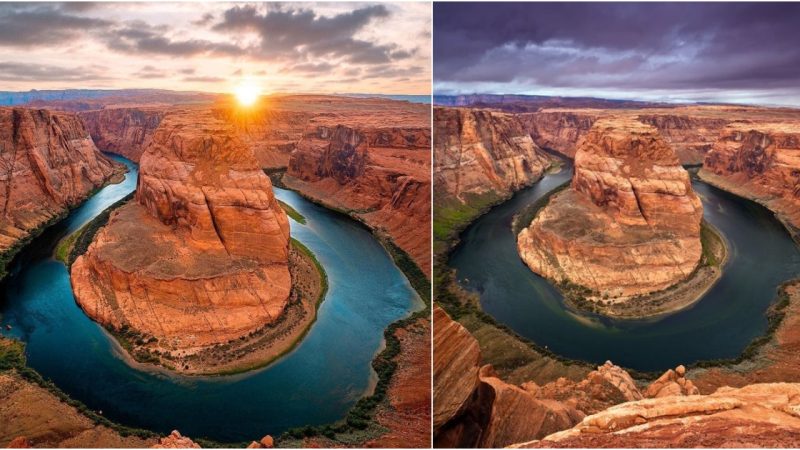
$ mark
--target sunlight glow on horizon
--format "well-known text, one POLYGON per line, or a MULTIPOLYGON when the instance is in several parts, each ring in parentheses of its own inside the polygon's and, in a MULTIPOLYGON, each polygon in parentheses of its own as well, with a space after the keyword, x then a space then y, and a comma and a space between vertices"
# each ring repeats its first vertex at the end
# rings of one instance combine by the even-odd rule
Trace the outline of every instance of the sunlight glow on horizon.
POLYGON ((239 103, 241 105, 247 107, 254 105, 261 95, 261 89, 258 85, 251 81, 242 81, 234 90, 234 95, 239 103))

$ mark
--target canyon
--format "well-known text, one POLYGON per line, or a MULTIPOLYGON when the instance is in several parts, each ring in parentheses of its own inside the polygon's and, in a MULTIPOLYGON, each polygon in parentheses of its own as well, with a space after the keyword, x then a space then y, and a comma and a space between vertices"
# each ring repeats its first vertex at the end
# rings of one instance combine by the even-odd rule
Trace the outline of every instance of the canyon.
POLYGON ((207 110, 173 109, 165 117, 141 158, 139 179, 135 199, 112 213, 107 225, 100 230, 84 255, 78 256, 71 269, 71 279, 77 302, 91 318, 118 332, 130 330, 145 341, 154 340, 150 353, 168 353, 174 358, 184 358, 201 350, 251 335, 280 318, 287 306, 292 283, 289 267, 289 220, 274 196, 269 178, 262 172, 249 148, 239 141, 226 123, 216 120, 207 110))
POLYGON ((46 110, 16 107, 12 108, 0 108, 0 206, 0 277, 4 274, 6 265, 21 246, 41 229, 62 217, 71 208, 80 203, 105 184, 121 177, 124 167, 111 161, 99 152, 79 117, 71 113, 53 112, 46 110))
POLYGON ((617 302, 665 289, 689 277, 700 261, 702 252, 700 237, 702 206, 699 199, 692 189, 688 173, 683 169, 671 148, 653 127, 627 117, 598 120, 581 141, 575 156, 575 172, 569 188, 554 195, 538 213, 530 225, 518 234, 518 249, 523 261, 535 272, 560 284, 572 284, 587 288, 595 294, 590 298, 602 301, 617 302))

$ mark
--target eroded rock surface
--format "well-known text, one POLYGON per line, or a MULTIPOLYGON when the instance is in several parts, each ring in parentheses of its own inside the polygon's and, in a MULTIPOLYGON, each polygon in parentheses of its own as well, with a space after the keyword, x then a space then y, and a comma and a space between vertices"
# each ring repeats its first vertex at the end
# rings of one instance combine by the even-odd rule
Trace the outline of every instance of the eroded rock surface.
POLYGON ((292 153, 284 180, 287 185, 328 206, 345 211, 361 220, 379 234, 386 237, 408 254, 426 274, 430 276, 430 234, 421 231, 430 228, 430 144, 429 105, 406 104, 404 112, 389 110, 382 114, 376 112, 375 117, 357 117, 341 114, 317 117, 309 124, 296 148, 292 153))
POLYGON ((618 301, 664 289, 688 277, 698 265, 701 257, 700 227, 702 216, 702 204, 692 189, 688 173, 681 167, 673 151, 654 128, 631 118, 600 119, 582 141, 575 158, 575 174, 569 188, 551 198, 549 204, 540 211, 529 227, 519 233, 518 249, 523 260, 535 272, 559 282, 566 282, 585 287, 612 301, 618 301))
POLYGON ((796 239, 800 237, 800 122, 780 122, 778 123, 739 123, 727 127, 706 157, 701 174, 702 178, 727 190, 762 203, 774 212, 793 232, 796 239))
POLYGON ((435 199, 438 204, 469 203, 481 197, 503 198, 539 179, 552 162, 534 142, 515 115, 486 110, 459 108, 434 108, 434 154, 435 168, 434 173, 435 199))
POLYGON ((146 339, 156 339, 161 350, 182 356, 202 348, 244 337, 277 320, 286 306, 291 286, 288 264, 289 238, 288 219, 274 196, 269 178, 262 171, 251 150, 238 139, 229 125, 214 118, 206 108, 188 108, 173 111, 166 115, 141 159, 139 180, 135 200, 116 210, 105 227, 100 230, 86 253, 78 258, 72 266, 72 284, 77 302, 91 318, 114 330, 135 333, 146 339))
POLYGON ((670 396, 625 403, 585 418, 576 427, 547 436, 544 440, 518 444, 514 448, 581 447, 587 448, 600 447, 676 447, 680 448, 705 447, 794 447, 800 440, 800 384, 777 383, 773 384, 756 384, 737 389, 724 387, 709 395, 670 396))
POLYGON ((110 108, 79 113, 97 147, 105 151, 115 153, 138 163, 144 150, 149 144, 168 107, 124 107, 120 108, 110 108))
POLYGON ((22 108, 0 108, 0 256, 36 230, 85 200, 93 191, 108 182, 110 178, 124 170, 121 166, 112 162, 99 152, 80 119, 74 114, 22 108))

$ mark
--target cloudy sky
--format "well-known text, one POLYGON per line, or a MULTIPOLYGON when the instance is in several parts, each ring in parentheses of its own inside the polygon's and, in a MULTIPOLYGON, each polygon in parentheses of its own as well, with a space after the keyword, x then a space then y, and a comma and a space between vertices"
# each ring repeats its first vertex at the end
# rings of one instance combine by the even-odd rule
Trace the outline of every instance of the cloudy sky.
POLYGON ((286 92, 424 94, 430 93, 430 3, 193 3, 0 3, 0 90, 87 88, 155 88, 228 92, 244 80, 259 84, 264 92, 286 92))
POLYGON ((443 3, 434 5, 434 93, 512 93, 677 101, 708 101, 800 105, 800 3, 598 3, 464 4, 443 3))

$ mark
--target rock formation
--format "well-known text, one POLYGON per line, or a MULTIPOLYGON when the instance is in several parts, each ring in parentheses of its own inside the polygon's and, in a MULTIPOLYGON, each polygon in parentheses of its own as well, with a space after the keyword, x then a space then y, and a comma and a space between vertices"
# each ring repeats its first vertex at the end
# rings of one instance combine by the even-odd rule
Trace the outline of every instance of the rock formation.
MULTIPOLYGON (((73 114, 21 108, 0 108, 0 256, 9 251, 39 228, 63 215, 70 208, 79 204, 116 174, 120 174, 124 168, 110 161, 99 152, 79 118, 73 114)), ((4 271, 0 265, 0 275, 4 271)))
POLYGON ((125 107, 121 108, 110 108, 79 113, 97 147, 105 151, 118 154, 138 163, 143 152, 149 144, 167 109, 166 107, 125 107))
POLYGON ((680 114, 669 114, 668 110, 660 114, 653 112, 639 115, 637 120, 655 127, 674 150, 681 164, 690 164, 694 165, 701 164, 706 154, 710 149, 722 130, 732 119, 714 115, 710 117, 699 114, 692 114, 691 110, 680 114))
POLYGON ((434 172, 435 202, 439 205, 446 205, 455 203, 468 204, 482 197, 489 196, 498 199, 507 197, 517 190, 530 185, 539 179, 551 163, 551 159, 538 148, 515 115, 486 110, 459 108, 434 108, 434 154, 435 168, 434 172))
POLYGON ((585 287, 597 293, 597 297, 608 297, 615 301, 662 290, 688 277, 698 265, 702 252, 700 233, 702 206, 699 198, 693 192, 688 174, 680 165, 673 151, 654 128, 627 117, 598 120, 581 143, 575 158, 575 174, 569 188, 551 198, 550 203, 539 212, 529 227, 519 233, 518 249, 523 260, 533 271, 560 283, 565 282, 585 287))
POLYGON ((701 173, 702 178, 727 190, 762 203, 776 214, 793 232, 797 240, 800 235, 800 122, 782 122, 753 124, 745 123, 737 123, 726 128, 707 155, 701 173))
POLYGON ((665 447, 687 448, 698 447, 733 447, 737 448, 756 447, 794 447, 800 439, 800 384, 777 383, 773 384, 754 384, 739 389, 724 387, 709 395, 673 396, 642 400, 621 404, 585 418, 576 427, 547 436, 543 440, 517 444, 514 448, 540 448, 569 447, 588 448, 607 447, 611 448, 642 447, 660 448, 665 447))
POLYGON ((644 394, 648 398, 655 398, 678 395, 696 395, 700 393, 691 380, 685 379, 686 370, 683 365, 679 365, 675 370, 669 369, 660 377, 648 386, 644 394))
POLYGON ((152 448, 170 449, 171 448, 177 449, 194 448, 201 448, 200 446, 187 437, 182 436, 177 430, 173 430, 168 436, 159 439, 159 443, 151 447, 152 448))
POLYGON ((442 309, 434 307, 434 447, 500 447, 529 438, 542 437, 557 430, 569 427, 581 420, 583 414, 571 406, 555 400, 537 398, 529 391, 500 380, 490 365, 478 369, 479 351, 476 340, 459 324, 451 320, 442 309))
POLYGON ((556 151, 570 158, 574 158, 579 140, 588 133, 594 123, 603 112, 602 110, 579 110, 573 111, 546 110, 536 113, 520 115, 520 120, 538 146, 556 151))
POLYGON ((184 355, 198 349, 244 337, 277 320, 286 306, 291 284, 288 266, 289 236, 288 220, 273 194, 270 181, 260 168, 251 150, 238 139, 230 126, 201 107, 173 110, 165 116, 141 159, 139 180, 135 200, 113 212, 107 225, 98 232, 87 252, 76 260, 72 267, 72 284, 77 302, 91 318, 114 330, 141 335, 143 339, 156 339, 161 350, 184 355))
POLYGON ((408 254, 425 273, 430 275, 430 234, 422 231, 430 229, 430 140, 429 115, 420 110, 404 122, 393 123, 388 118, 386 122, 365 119, 361 125, 348 125, 339 123, 339 118, 319 118, 311 123, 292 154, 284 181, 287 185, 328 206, 345 211, 361 220, 379 234, 387 237, 408 254))

